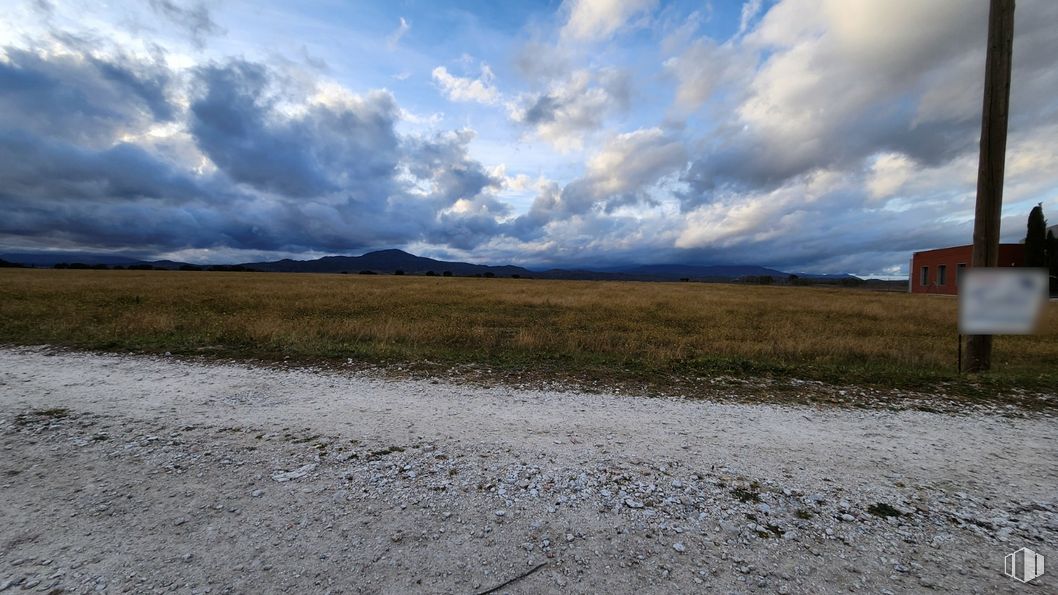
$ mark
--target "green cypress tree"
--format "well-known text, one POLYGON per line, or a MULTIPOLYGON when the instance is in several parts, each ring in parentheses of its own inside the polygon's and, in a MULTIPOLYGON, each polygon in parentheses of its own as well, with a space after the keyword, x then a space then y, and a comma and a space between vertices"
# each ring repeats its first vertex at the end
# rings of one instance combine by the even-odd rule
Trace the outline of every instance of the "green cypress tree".
POLYGON ((1052 296, 1058 295, 1058 238, 1056 238, 1053 231, 1047 231, 1047 252, 1050 281, 1050 291, 1052 296))
POLYGON ((1032 209, 1029 215, 1027 226, 1027 234, 1025 240, 1025 266, 1030 267, 1048 268, 1047 247, 1047 226, 1042 207, 1042 202, 1032 209))

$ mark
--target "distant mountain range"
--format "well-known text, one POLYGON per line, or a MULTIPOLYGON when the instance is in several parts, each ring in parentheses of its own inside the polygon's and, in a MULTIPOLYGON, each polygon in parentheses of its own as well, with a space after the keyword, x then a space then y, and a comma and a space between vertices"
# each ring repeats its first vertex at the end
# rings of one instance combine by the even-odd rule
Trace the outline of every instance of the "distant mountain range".
POLYGON ((266 272, 303 272, 332 273, 370 271, 380 273, 391 273, 400 270, 408 274, 424 274, 431 271, 439 275, 446 271, 458 276, 471 276, 477 274, 491 273, 497 276, 534 276, 533 272, 526 268, 510 265, 494 266, 457 262, 442 261, 414 255, 400 250, 393 249, 372 252, 359 256, 332 256, 306 261, 284 259, 278 261, 244 263, 240 266, 266 272))
MULTIPOLYGON (((721 281, 749 277, 771 277, 777 281, 787 279, 791 274, 775 269, 753 265, 702 265, 668 264, 636 265, 595 270, 583 269, 560 269, 534 270, 512 265, 496 266, 438 260, 414 255, 400 250, 392 249, 372 252, 359 256, 330 256, 312 260, 298 260, 286 259, 276 261, 243 263, 228 265, 196 265, 168 260, 148 261, 120 256, 75 252, 26 253, 0 254, 0 259, 33 267, 52 267, 56 265, 77 263, 90 266, 152 267, 162 269, 187 269, 210 268, 299 273, 363 273, 392 274, 399 271, 409 275, 430 274, 464 276, 530 277, 551 279, 626 280, 665 281, 684 279, 700 281, 721 281)), ((849 274, 825 275, 797 273, 798 278, 825 280, 857 279, 849 274)))

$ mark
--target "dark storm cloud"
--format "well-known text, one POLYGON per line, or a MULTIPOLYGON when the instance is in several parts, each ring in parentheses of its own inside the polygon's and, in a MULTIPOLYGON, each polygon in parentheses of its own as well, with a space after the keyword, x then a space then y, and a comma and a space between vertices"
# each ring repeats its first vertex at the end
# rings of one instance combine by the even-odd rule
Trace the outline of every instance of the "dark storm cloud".
POLYGON ((387 91, 355 96, 343 90, 307 88, 263 64, 238 60, 207 65, 194 70, 187 80, 191 104, 183 110, 169 100, 176 75, 155 63, 76 51, 81 47, 73 39, 59 56, 5 47, 8 62, 0 62, 0 197, 5 216, 0 224, 0 241, 6 243, 76 245, 157 252, 190 248, 224 248, 267 251, 346 251, 425 240, 470 249, 498 233, 496 219, 509 209, 490 194, 503 184, 467 153, 473 133, 465 130, 426 137, 400 137, 395 130, 401 111, 387 91), (188 132, 157 140, 149 133, 155 126, 169 123, 188 132), (215 167, 202 169, 202 156, 215 167))
POLYGON ((0 61, 0 127, 17 128, 50 137, 57 137, 90 144, 105 144, 124 131, 135 130, 153 122, 170 120, 175 113, 167 94, 172 77, 160 64, 138 61, 120 55, 106 61, 87 55, 68 54, 46 55, 6 46, 7 61, 0 61))
POLYGON ((409 172, 418 179, 431 181, 433 189, 432 196, 434 201, 438 201, 438 207, 446 207, 460 199, 473 199, 490 187, 497 187, 503 182, 489 174, 479 162, 470 158, 468 152, 468 145, 474 135, 469 131, 464 130, 438 134, 428 138, 408 139, 405 147, 409 172))
POLYGON ((334 190, 315 155, 300 140, 298 131, 286 122, 271 124, 266 120, 273 108, 264 93, 269 83, 267 71, 262 65, 243 62, 237 62, 224 66, 213 66, 200 70, 196 78, 197 85, 204 89, 204 94, 191 105, 190 130, 198 145, 215 164, 235 180, 265 190, 293 196, 306 196, 334 190))
POLYGON ((299 115, 287 117, 276 107, 282 96, 270 71, 263 65, 239 61, 200 69, 195 76, 195 86, 203 91, 191 104, 190 130, 198 145, 214 163, 234 179, 258 189, 290 197, 306 197, 343 190, 363 199, 385 200, 399 159, 399 141, 394 130, 399 111, 391 96, 385 93, 372 94, 355 104, 338 106, 312 105, 299 115))
POLYGON ((682 179, 689 184, 690 190, 682 195, 686 207, 708 201, 716 191, 738 192, 771 190, 795 177, 819 168, 853 170, 861 167, 865 159, 877 153, 898 152, 909 156, 922 166, 933 167, 938 166, 976 147, 977 121, 931 121, 912 126, 914 112, 909 103, 900 109, 883 103, 872 107, 870 116, 836 123, 821 137, 805 138, 776 138, 741 130, 723 129, 717 137, 708 139, 682 179))
POLYGON ((59 140, 51 140, 16 130, 0 130, 0 178, 5 182, 0 189, 0 197, 9 200, 49 199, 60 200, 125 200, 146 199, 189 200, 200 196, 204 189, 198 181, 136 145, 123 142, 102 150, 85 149, 59 140))

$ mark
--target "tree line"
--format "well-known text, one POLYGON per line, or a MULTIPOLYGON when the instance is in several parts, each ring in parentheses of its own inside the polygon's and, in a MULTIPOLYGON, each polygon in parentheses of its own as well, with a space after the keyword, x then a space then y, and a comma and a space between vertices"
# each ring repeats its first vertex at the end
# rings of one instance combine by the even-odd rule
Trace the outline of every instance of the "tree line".
POLYGON ((1058 296, 1058 240, 1055 236, 1053 230, 1047 230, 1047 221, 1044 215, 1042 203, 1038 203, 1030 212, 1027 224, 1027 234, 1024 241, 1025 249, 1025 266, 1047 269, 1050 281, 1050 293, 1058 296))

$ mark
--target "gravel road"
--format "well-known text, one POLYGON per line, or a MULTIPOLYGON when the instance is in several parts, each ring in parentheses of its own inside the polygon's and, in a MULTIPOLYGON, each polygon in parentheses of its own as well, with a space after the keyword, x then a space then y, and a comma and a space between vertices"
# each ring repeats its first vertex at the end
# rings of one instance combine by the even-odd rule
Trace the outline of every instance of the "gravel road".
POLYGON ((752 404, 466 386, 439 380, 396 380, 360 373, 194 362, 162 357, 103 355, 11 346, 0 350, 0 591, 251 593, 277 592, 384 593, 476 593, 516 579, 496 592, 523 593, 758 593, 1058 592, 1058 580, 1053 573, 1025 586, 1002 575, 1003 555, 1026 545, 1058 562, 1058 422, 1053 415, 971 409, 962 414, 752 404))

